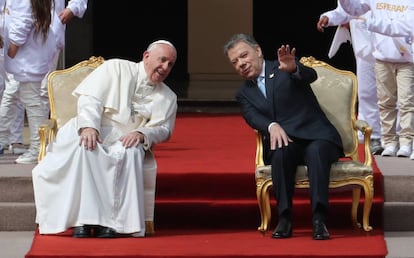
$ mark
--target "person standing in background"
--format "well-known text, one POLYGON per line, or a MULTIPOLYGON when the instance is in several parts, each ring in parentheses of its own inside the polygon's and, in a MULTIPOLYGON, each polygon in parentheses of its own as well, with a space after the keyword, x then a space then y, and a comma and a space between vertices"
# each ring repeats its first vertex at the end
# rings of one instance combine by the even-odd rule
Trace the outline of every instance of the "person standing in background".
MULTIPOLYGON (((388 34, 372 33, 372 39, 374 47, 373 55, 376 59, 375 64, 375 71, 377 83, 377 92, 382 134, 382 141, 385 147, 382 156, 414 157, 413 151, 414 127, 414 69, 412 45, 406 37, 392 37, 388 34), (397 133, 398 119, 399 117, 399 132, 397 133)), ((377 20, 378 24, 391 20, 404 20, 414 16, 414 2, 410 0, 390 0, 386 2, 375 0, 339 0, 341 6, 347 13, 353 16, 361 16, 371 11, 371 16, 364 17, 365 21, 372 19, 377 20)), ((376 32, 372 27, 366 27, 371 31, 376 32)))
POLYGON ((64 50, 65 46, 65 39, 66 25, 72 21, 75 17, 82 18, 87 10, 88 0, 70 0, 65 8, 65 0, 55 0, 55 5, 52 22, 51 28, 54 32, 57 37, 57 47, 58 49, 53 60, 50 65, 49 71, 46 75, 42 81, 41 92, 42 101, 45 101, 44 105, 49 108, 49 104, 47 84, 47 79, 49 74, 57 69, 58 64, 61 54, 64 50))
MULTIPOLYGON (((3 121, 6 123, 0 123, 0 154, 4 152, 4 148, 10 143, 10 149, 13 154, 23 154, 27 151, 27 147, 23 145, 23 134, 25 110, 18 94, 18 83, 11 77, 5 95, 6 95, 3 107, 0 111, 0 117, 4 117, 3 121)), ((50 72, 56 70, 60 54, 64 50, 65 44, 65 38, 66 24, 73 20, 74 16, 82 18, 86 10, 88 2, 87 0, 70 0, 65 8, 65 0, 55 0, 52 10, 52 20, 50 26, 55 35, 57 50, 53 59, 50 63, 49 71, 42 80, 41 91, 41 101, 49 113, 49 100, 47 90, 47 77, 50 72)), ((0 0, 1 16, 1 30, 3 36, 4 34, 7 20, 5 14, 9 12, 5 0, 0 0)), ((0 77, 0 89, 2 96, 4 87, 4 78, 8 75, 2 70, 0 77)), ((4 49, 1 49, 1 59, 0 69, 3 69, 4 59, 4 49)))
MULTIPOLYGON (((414 36, 414 6, 406 7, 410 13, 409 15, 405 15, 401 17, 395 18, 381 18, 369 17, 363 20, 363 25, 367 30, 389 36, 396 37, 403 37, 407 43, 411 44, 412 49, 411 52, 414 53, 414 46, 413 42, 414 36)), ((410 156, 410 159, 414 160, 414 141, 413 143, 413 151, 410 156)))
MULTIPOLYGON (((25 164, 37 163, 40 145, 40 138, 38 132, 39 125, 48 118, 49 114, 47 106, 42 102, 40 93, 41 89, 41 82, 49 70, 50 65, 56 53, 58 39, 51 27, 55 2, 52 0, 21 0, 19 1, 8 1, 6 7, 8 11, 5 18, 5 51, 6 51, 4 64, 6 73, 6 90, 3 97, 2 110, 6 115, 0 117, 0 124, 10 124, 8 118, 13 116, 13 107, 17 103, 9 100, 15 100, 20 98, 25 108, 29 127, 30 139, 30 145, 28 151, 19 156, 15 161, 16 163, 25 164), (9 87, 15 87, 17 90, 12 94, 6 94, 9 87), (4 104, 9 102, 9 106, 4 104)), ((5 137, 0 135, 0 139, 5 137)))
MULTIPOLYGON (((4 153, 5 149, 8 147, 12 154, 18 155, 22 154, 27 151, 27 147, 23 145, 23 137, 24 123, 25 111, 20 99, 17 95, 16 99, 12 99, 6 98, 5 102, 10 101, 12 102, 3 104, 7 106, 13 103, 15 106, 14 112, 8 117, 7 121, 11 121, 7 124, 0 124, 0 135, 2 136, 0 139, 0 155, 4 153)), ((4 91, 6 90, 5 85, 6 74, 4 68, 4 57, 5 53, 4 44, 4 40, 0 50, 0 117, 5 115, 5 109, 1 107, 2 100, 4 91)), ((6 23, 6 13, 8 13, 8 9, 6 7, 6 0, 0 0, 0 35, 3 39, 5 37, 6 23)), ((17 89, 14 84, 7 88, 6 95, 15 95, 17 89)))
MULTIPOLYGON (((372 33, 363 26, 363 19, 371 14, 369 12, 360 17, 353 17, 344 11, 338 2, 337 8, 323 13, 320 17, 317 23, 317 31, 324 32, 325 27, 332 26, 342 26, 342 28, 338 28, 337 33, 341 33, 340 29, 349 29, 351 37, 352 46, 356 62, 356 73, 358 85, 358 119, 366 121, 372 127, 371 142, 370 148, 372 154, 377 155, 381 154, 383 150, 381 139, 381 128, 378 104, 377 89, 374 67, 375 59, 372 54, 373 49, 372 42, 372 33)), ((362 134, 359 134, 360 141, 362 141, 362 134)), ((332 44, 340 44, 340 42, 332 42, 332 44)), ((331 58, 334 53, 330 53, 329 59, 331 58)))

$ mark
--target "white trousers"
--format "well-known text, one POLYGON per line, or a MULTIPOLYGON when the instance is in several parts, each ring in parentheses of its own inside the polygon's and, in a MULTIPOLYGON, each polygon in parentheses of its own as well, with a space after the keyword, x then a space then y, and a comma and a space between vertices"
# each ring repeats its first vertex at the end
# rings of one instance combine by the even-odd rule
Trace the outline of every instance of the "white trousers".
MULTIPOLYGON (((29 150, 34 154, 39 152, 40 143, 40 139, 38 131, 39 127, 49 116, 48 109, 45 104, 41 99, 40 93, 41 89, 41 82, 19 82, 15 80, 12 74, 7 74, 5 86, 6 85, 3 97, 0 119, 0 127, 6 132, 10 130, 11 122, 13 119, 18 101, 20 100, 26 112, 29 127, 30 137, 30 145, 29 150)), ((1 143, 9 137, 7 133, 2 133, 0 129, 0 141, 1 143)))
POLYGON ((381 128, 379 111, 377 93, 377 86, 374 67, 375 59, 367 60, 362 58, 356 57, 356 73, 358 84, 358 119, 366 121, 372 128, 371 139, 381 139, 381 128))
POLYGON ((0 79, 0 96, 2 96, 0 103, 1 103, 0 110, 0 144, 5 145, 16 143, 23 143, 23 136, 24 122, 25 110, 23 105, 20 99, 19 92, 19 82, 15 81, 12 75, 8 74, 9 75, 3 74, 0 79))

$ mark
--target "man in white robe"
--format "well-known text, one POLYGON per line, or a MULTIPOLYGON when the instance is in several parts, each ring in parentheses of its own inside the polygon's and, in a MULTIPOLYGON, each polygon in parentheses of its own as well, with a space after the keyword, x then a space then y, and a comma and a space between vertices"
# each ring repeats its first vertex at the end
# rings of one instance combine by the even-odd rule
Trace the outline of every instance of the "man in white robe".
POLYGON ((163 82, 169 74, 176 61, 176 49, 169 41, 159 40, 152 43, 143 54, 143 59, 139 63, 118 59, 107 60, 82 81, 73 93, 78 99, 78 115, 72 119, 59 130, 55 141, 49 144, 47 154, 33 170, 33 180, 36 210, 36 218, 40 234, 53 234, 63 232, 73 227, 73 237, 114 237, 118 234, 130 234, 134 236, 145 236, 145 218, 146 212, 144 192, 144 173, 152 173, 153 179, 156 174, 156 162, 150 148, 155 144, 167 141, 170 137, 174 128, 177 109, 177 95, 163 82))

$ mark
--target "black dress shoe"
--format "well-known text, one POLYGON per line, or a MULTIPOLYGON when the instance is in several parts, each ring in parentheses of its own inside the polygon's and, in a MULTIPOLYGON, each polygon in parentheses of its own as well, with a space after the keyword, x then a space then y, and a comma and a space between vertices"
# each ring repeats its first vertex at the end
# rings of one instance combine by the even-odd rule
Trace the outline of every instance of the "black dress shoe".
POLYGON ((291 221, 286 219, 281 219, 283 220, 280 220, 276 228, 272 234, 271 238, 288 238, 292 236, 292 228, 291 221))
POLYGON ((95 228, 94 226, 94 234, 93 232, 94 237, 101 238, 115 238, 116 236, 116 231, 114 229, 107 227, 100 226, 96 226, 95 228))
POLYGON ((315 220, 313 223, 313 239, 316 240, 326 240, 330 239, 330 235, 325 224, 322 220, 315 220))
POLYGON ((72 236, 75 238, 86 238, 91 237, 91 227, 89 226, 78 226, 73 228, 73 232, 72 236))

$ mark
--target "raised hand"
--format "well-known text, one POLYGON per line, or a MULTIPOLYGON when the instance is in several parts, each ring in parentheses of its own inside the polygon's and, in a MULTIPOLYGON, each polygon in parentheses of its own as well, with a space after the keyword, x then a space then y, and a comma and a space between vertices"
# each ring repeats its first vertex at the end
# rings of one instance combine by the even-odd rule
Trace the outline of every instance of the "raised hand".
POLYGON ((277 54, 279 63, 279 69, 290 73, 295 72, 297 67, 296 66, 295 58, 296 50, 295 48, 290 49, 290 45, 283 45, 277 50, 277 54))

